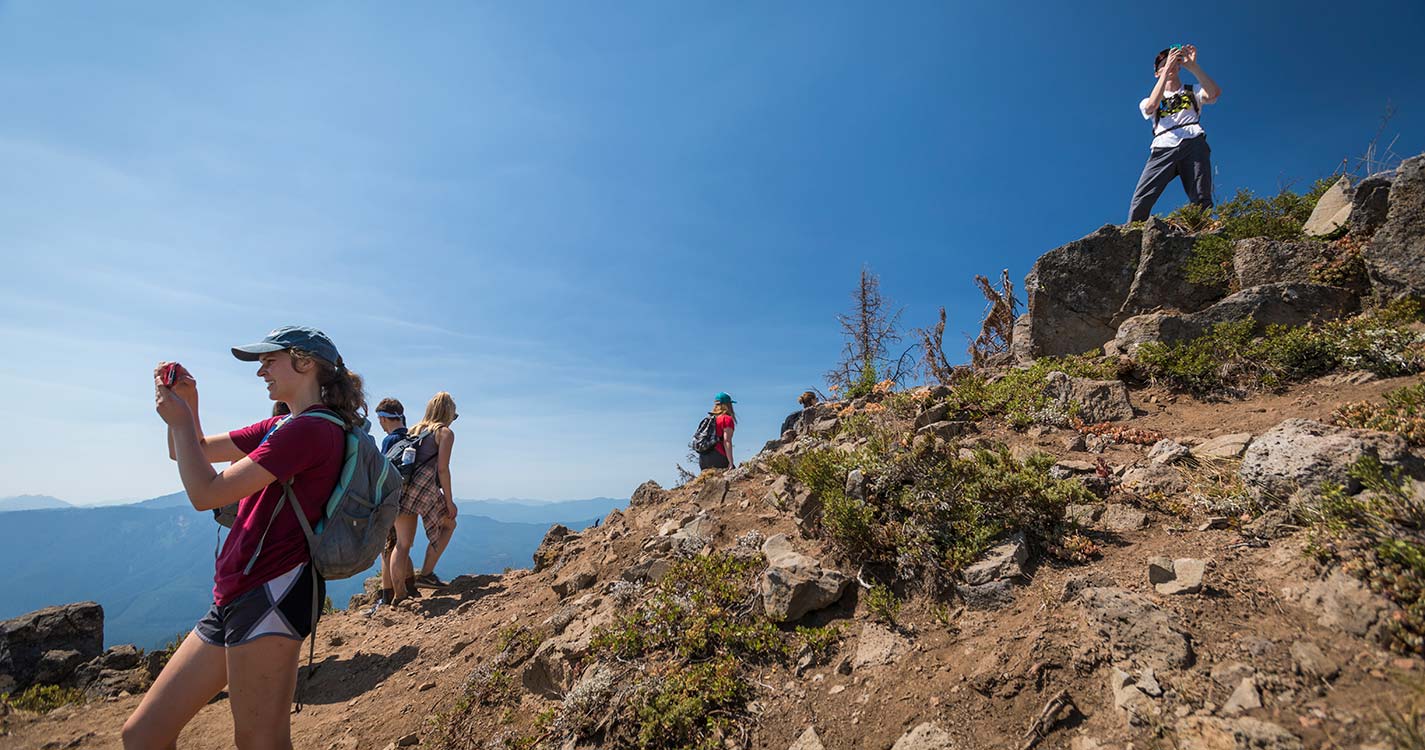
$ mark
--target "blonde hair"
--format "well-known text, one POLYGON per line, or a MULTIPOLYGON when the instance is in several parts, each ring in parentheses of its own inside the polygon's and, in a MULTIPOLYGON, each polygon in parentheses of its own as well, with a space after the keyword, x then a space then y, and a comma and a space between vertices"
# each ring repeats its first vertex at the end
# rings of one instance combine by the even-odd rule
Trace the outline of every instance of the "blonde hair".
POLYGON ((737 420, 733 406, 729 403, 717 402, 716 401, 711 412, 714 415, 719 415, 726 414, 732 417, 735 425, 737 420))
POLYGON ((423 418, 409 430, 409 435, 414 436, 443 427, 449 427, 457 415, 455 402, 449 393, 443 391, 437 393, 428 401, 423 418))

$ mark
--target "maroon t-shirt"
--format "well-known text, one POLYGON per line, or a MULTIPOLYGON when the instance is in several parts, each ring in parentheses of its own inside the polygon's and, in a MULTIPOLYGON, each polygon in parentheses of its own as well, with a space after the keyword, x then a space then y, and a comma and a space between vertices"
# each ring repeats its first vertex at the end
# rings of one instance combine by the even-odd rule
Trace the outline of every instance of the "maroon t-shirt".
POLYGON ((320 417, 302 416, 293 418, 263 441, 269 430, 286 417, 278 416, 230 432, 229 436, 237 448, 278 480, 240 501, 236 520, 216 562, 214 601, 220 606, 310 560, 305 536, 294 513, 285 506, 273 521, 256 562, 249 573, 244 572, 278 503, 285 505, 283 482, 291 480, 296 497, 305 512, 308 522, 314 526, 320 518, 339 477, 344 457, 345 435, 340 427, 320 417))

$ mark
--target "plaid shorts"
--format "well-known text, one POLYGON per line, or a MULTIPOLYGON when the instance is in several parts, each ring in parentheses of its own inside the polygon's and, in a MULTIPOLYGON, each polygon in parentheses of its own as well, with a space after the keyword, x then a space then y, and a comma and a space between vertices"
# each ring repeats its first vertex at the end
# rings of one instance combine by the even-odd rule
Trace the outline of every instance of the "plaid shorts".
POLYGON ((420 515, 427 539, 434 539, 444 522, 447 510, 447 505, 440 486, 434 459, 425 465, 418 468, 410 479, 403 487, 400 503, 400 513, 410 515, 420 515))

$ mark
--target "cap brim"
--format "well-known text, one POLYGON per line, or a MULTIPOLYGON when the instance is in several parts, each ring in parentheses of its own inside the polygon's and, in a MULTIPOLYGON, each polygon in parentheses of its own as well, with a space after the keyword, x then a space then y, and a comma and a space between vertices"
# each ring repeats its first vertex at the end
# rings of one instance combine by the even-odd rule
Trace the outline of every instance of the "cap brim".
POLYGON ((276 344, 264 342, 261 342, 252 344, 231 348, 232 353, 237 359, 248 362, 257 361, 262 354, 270 353, 284 350, 286 348, 276 344))

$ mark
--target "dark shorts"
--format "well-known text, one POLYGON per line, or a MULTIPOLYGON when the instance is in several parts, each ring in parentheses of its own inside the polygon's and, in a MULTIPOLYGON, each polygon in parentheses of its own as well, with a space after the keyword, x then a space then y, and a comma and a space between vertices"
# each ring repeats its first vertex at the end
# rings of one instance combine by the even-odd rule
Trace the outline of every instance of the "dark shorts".
POLYGON ((210 645, 225 647, 238 646, 264 636, 274 635, 301 641, 311 633, 325 600, 325 583, 307 564, 303 564, 223 605, 214 604, 207 614, 195 625, 194 632, 199 638, 210 645), (316 592, 314 613, 313 586, 316 592))
POLYGON ((729 463, 728 459, 716 450, 699 454, 699 466, 701 470, 714 469, 724 469, 729 467, 729 463))

